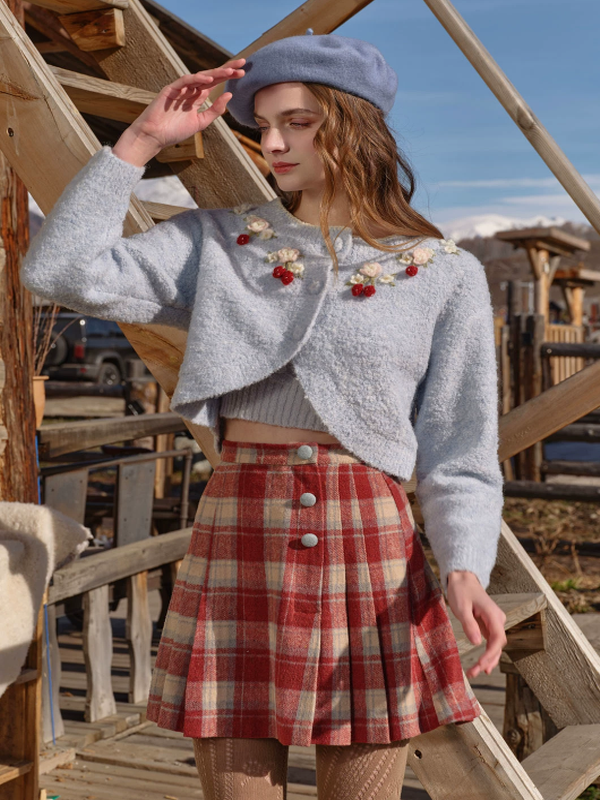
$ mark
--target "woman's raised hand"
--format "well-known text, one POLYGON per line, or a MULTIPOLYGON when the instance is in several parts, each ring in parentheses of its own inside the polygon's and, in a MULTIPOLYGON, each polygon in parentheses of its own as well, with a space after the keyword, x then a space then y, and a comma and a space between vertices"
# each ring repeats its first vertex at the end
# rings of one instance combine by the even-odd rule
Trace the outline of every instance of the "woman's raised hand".
POLYGON ((130 126, 131 132, 135 132, 137 137, 156 144, 157 150, 182 142, 205 128, 217 117, 224 113, 227 103, 232 96, 230 92, 222 93, 210 107, 200 113, 199 110, 215 86, 229 79, 242 77, 245 73, 242 67, 246 60, 242 57, 227 62, 221 67, 184 75, 172 83, 163 87, 155 98, 130 126))

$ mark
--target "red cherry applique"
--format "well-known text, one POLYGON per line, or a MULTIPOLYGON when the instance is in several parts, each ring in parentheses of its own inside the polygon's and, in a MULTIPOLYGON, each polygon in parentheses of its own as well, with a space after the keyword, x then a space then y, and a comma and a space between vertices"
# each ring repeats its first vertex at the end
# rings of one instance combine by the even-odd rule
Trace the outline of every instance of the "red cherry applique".
POLYGON ((363 284, 358 283, 353 285, 351 290, 353 295, 354 296, 358 296, 362 293, 364 288, 363 284))
POLYGON ((289 270, 285 270, 284 274, 281 277, 281 279, 282 283, 286 285, 290 283, 294 280, 294 276, 293 272, 289 270))
POLYGON ((373 295, 376 291, 376 287, 374 285, 370 284, 364 287, 364 295, 368 297, 373 295))
POLYGON ((239 245, 243 245, 247 244, 250 240, 250 236, 247 234, 240 234, 237 238, 237 242, 239 245))
POLYGON ((272 273, 272 275, 276 278, 280 278, 286 271, 284 267, 280 265, 275 267, 272 273))
POLYGON ((418 267, 415 265, 410 265, 405 270, 407 275, 412 276, 416 275, 418 272, 418 267))

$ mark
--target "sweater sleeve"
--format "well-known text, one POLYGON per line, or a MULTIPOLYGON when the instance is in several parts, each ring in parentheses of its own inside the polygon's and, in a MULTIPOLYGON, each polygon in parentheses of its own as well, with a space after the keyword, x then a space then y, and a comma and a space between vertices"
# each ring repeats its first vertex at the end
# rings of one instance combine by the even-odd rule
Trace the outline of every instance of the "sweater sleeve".
POLYGON ((423 515, 425 532, 439 567, 442 589, 447 596, 447 575, 454 570, 472 570, 486 590, 496 560, 503 505, 503 477, 498 459, 498 381, 492 303, 484 268, 480 261, 466 251, 461 251, 465 271, 436 321, 429 364, 414 427, 418 443, 416 468, 417 484, 415 492, 423 515))
POLYGON ((68 184, 44 220, 23 261, 20 273, 21 282, 35 294, 79 312, 105 319, 128 323, 159 323, 187 329, 194 301, 201 243, 201 225, 198 209, 189 209, 155 225, 147 231, 123 238, 123 225, 129 206, 131 194, 146 168, 138 167, 114 155, 111 147, 106 145, 97 151, 68 184))

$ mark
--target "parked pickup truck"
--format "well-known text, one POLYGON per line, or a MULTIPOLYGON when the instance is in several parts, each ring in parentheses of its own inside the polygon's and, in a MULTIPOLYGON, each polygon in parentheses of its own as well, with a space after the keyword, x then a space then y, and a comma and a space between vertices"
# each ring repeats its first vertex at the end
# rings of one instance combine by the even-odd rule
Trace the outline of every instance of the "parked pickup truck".
POLYGON ((108 385, 120 384, 126 376, 126 361, 139 358, 116 322, 102 320, 70 311, 64 311, 57 314, 52 334, 53 344, 44 363, 42 374, 47 375, 53 380, 89 380, 108 385))

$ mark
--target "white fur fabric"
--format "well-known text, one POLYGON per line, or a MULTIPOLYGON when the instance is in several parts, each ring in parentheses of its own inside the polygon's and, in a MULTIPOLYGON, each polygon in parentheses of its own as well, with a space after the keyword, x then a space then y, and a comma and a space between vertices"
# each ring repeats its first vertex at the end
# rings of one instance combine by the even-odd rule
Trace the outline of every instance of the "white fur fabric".
POLYGON ((49 507, 30 503, 0 502, 0 696, 19 675, 33 637, 43 595, 55 570, 78 555, 87 547, 92 536, 90 530, 66 515, 49 507))

